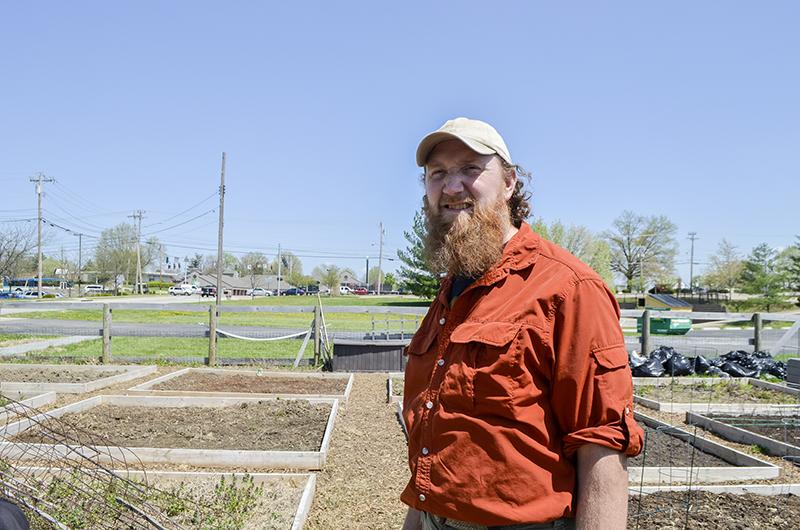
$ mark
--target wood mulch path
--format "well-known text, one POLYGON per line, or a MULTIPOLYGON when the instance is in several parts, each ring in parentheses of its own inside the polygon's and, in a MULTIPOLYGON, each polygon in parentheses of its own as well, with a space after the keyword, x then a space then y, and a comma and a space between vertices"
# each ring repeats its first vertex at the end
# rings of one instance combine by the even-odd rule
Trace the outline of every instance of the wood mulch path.
POLYGON ((401 528, 407 507, 398 499, 410 476, 407 464, 406 442, 395 415, 396 404, 386 404, 386 374, 357 374, 346 408, 340 409, 334 430, 325 469, 318 474, 317 488, 313 506, 305 528, 309 530, 350 529, 378 529, 401 528))

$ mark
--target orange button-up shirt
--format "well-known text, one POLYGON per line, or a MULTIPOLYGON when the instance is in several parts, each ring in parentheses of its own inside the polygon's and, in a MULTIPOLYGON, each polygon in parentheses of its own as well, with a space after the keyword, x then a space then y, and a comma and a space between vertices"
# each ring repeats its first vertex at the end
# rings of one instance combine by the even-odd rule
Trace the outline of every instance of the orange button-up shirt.
POLYGON ((576 484, 576 451, 582 444, 593 443, 634 456, 641 450, 643 432, 633 419, 632 381, 615 298, 595 272, 565 250, 538 236, 524 223, 504 248, 502 260, 455 299, 451 306, 448 299, 452 278, 445 279, 423 322, 407 348, 403 413, 409 435, 409 462, 412 476, 401 497, 408 506, 442 516, 485 525, 546 522, 573 515, 576 484))

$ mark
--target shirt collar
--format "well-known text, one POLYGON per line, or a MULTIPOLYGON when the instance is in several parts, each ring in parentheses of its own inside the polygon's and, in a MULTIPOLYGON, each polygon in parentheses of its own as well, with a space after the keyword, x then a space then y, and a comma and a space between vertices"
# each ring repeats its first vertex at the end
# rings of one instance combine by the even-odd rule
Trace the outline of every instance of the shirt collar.
MULTIPOLYGON (((526 269, 535 263, 539 254, 540 236, 534 232, 527 223, 522 222, 520 228, 512 238, 505 244, 501 260, 487 272, 466 288, 465 292, 477 286, 485 286, 493 284, 506 277, 510 272, 526 269)), ((437 298, 444 306, 448 306, 448 296, 454 277, 448 276, 442 280, 437 298)))

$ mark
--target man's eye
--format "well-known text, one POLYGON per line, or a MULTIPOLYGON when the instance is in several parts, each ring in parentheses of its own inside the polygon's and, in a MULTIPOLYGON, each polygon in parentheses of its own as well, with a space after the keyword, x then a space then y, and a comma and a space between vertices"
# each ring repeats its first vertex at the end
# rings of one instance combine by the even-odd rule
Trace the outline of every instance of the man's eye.
POLYGON ((443 178, 446 172, 439 170, 436 171, 434 171, 429 175, 431 180, 439 180, 443 178))
POLYGON ((482 172, 482 168, 478 166, 474 165, 467 165, 469 166, 465 166, 462 170, 467 176, 477 176, 482 172))

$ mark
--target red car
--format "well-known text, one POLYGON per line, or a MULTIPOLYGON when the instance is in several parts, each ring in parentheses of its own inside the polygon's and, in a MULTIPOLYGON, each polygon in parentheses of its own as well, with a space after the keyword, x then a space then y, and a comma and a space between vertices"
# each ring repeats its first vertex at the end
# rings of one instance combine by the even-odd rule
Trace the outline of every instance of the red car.
POLYGON ((360 295, 366 295, 368 294, 368 290, 366 288, 362 287, 359 287, 352 290, 353 294, 360 295))

